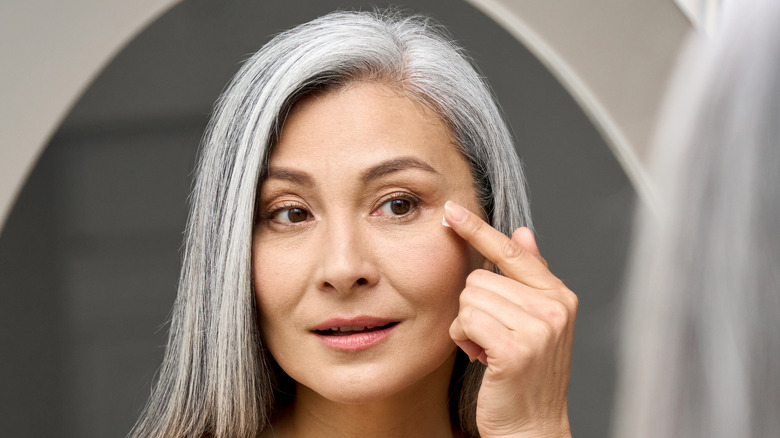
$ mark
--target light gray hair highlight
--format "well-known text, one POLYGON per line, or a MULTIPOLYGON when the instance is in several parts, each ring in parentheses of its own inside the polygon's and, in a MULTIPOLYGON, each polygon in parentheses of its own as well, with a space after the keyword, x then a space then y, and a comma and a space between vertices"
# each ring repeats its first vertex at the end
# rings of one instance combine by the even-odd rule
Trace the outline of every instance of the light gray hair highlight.
MULTIPOLYGON (((251 272, 252 242, 256 193, 274 143, 293 104, 310 93, 337 88, 358 80, 376 80, 397 86, 399 90, 433 109, 451 129, 456 145, 471 164, 478 195, 492 225, 509 236, 516 227, 531 225, 523 173, 510 133, 488 87, 463 52, 440 27, 427 18, 392 12, 335 12, 277 35, 243 65, 219 100, 205 136, 192 197, 178 294, 174 308, 166 353, 152 397, 131 435, 138 437, 251 437, 268 425, 275 406, 273 360, 264 348, 258 327, 251 272)), ((468 434, 477 435, 474 414, 482 367, 470 364, 464 378, 461 405, 461 425, 468 434)))
POLYGON ((637 218, 637 236, 624 306, 614 437, 774 437, 780 429, 780 382, 777 377, 780 366, 780 111, 780 3, 771 0, 738 3, 715 42, 694 42, 681 66, 654 157, 653 175, 659 187, 659 210, 642 207, 637 218))

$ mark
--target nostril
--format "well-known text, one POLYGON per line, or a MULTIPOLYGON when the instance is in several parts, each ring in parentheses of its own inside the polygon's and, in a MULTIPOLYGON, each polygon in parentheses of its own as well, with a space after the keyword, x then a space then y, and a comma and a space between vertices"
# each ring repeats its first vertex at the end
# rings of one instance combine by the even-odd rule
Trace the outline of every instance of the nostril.
POLYGON ((367 282, 368 281, 364 278, 360 278, 355 282, 359 285, 365 285, 367 282))

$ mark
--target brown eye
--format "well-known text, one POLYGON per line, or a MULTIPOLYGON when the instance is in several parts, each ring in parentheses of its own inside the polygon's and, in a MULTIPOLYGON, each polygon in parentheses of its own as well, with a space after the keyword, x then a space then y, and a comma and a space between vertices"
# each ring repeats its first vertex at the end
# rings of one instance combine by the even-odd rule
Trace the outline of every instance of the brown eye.
POLYGON ((381 216, 398 217, 402 216, 406 217, 414 212, 417 206, 418 201, 401 197, 398 197, 384 201, 374 213, 371 214, 381 216))
POLYGON ((289 224, 294 223, 298 223, 303 222, 309 219, 310 214, 306 209, 295 207, 290 208, 282 209, 273 214, 273 219, 279 222, 289 224))
POLYGON ((288 212, 286 214, 288 222, 293 223, 302 222, 308 219, 308 212, 300 208, 292 208, 286 211, 288 212))
POLYGON ((397 215, 401 215, 405 214, 409 212, 411 208, 411 202, 407 200, 403 199, 395 199, 390 202, 390 209, 393 214, 397 215))

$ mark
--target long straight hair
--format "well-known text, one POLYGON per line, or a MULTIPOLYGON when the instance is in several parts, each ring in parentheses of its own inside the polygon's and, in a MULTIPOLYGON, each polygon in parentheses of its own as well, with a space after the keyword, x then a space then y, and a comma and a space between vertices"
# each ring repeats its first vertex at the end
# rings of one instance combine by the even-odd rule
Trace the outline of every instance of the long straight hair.
POLYGON ((726 11, 723 31, 712 41, 694 41, 681 64, 655 151, 653 171, 659 194, 655 211, 645 206, 640 212, 631 270, 625 300, 614 437, 670 437, 713 438, 777 436, 780 429, 780 378, 780 147, 780 4, 776 0, 735 2, 733 9, 726 11))
MULTIPOLYGON (((271 150, 293 105, 307 94, 337 88, 359 80, 375 80, 392 86, 435 111, 449 127, 458 149, 470 161, 477 194, 492 225, 509 236, 516 227, 531 225, 523 173, 511 135, 490 90, 467 57, 442 28, 427 18, 388 11, 380 12, 336 12, 304 24, 276 36, 244 64, 218 101, 203 142, 186 233, 183 263, 165 357, 154 391, 132 434, 137 437, 249 437, 267 427, 278 401, 273 396, 282 378, 259 333, 255 300, 252 292, 251 251, 256 192, 263 177, 271 150)), ((451 387, 457 414, 453 421, 469 434, 478 435, 475 420, 476 398, 484 369, 479 365, 458 363, 451 387)))

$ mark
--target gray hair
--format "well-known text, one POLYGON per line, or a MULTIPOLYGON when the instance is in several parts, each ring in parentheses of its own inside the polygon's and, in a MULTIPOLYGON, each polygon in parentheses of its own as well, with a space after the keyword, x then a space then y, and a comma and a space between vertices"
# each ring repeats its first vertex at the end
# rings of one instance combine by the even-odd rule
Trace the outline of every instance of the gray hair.
MULTIPOLYGON (((432 108, 449 127, 458 148, 471 164, 475 185, 485 213, 494 227, 509 235, 517 227, 531 224, 523 174, 510 133, 486 83, 443 29, 426 18, 390 12, 336 12, 296 27, 275 37, 243 65, 219 100, 205 136, 192 197, 178 295, 174 306, 167 350, 153 394, 132 435, 142 437, 183 436, 250 437, 268 425, 275 406, 274 391, 280 384, 274 361, 265 348, 258 329, 256 303, 252 292, 251 251, 257 187, 262 180, 273 145, 293 104, 308 94, 340 87, 359 80, 375 80, 395 86, 400 92, 432 108)), ((460 363, 451 384, 460 394, 460 426, 476 436, 475 408, 482 367, 460 363)))
POLYGON ((637 236, 625 300, 614 437, 774 437, 780 429, 780 381, 777 376, 780 369, 780 2, 738 2, 717 40, 691 47, 676 81, 661 134, 655 145, 654 176, 659 186, 658 209, 654 212, 646 206, 639 212, 637 236))

